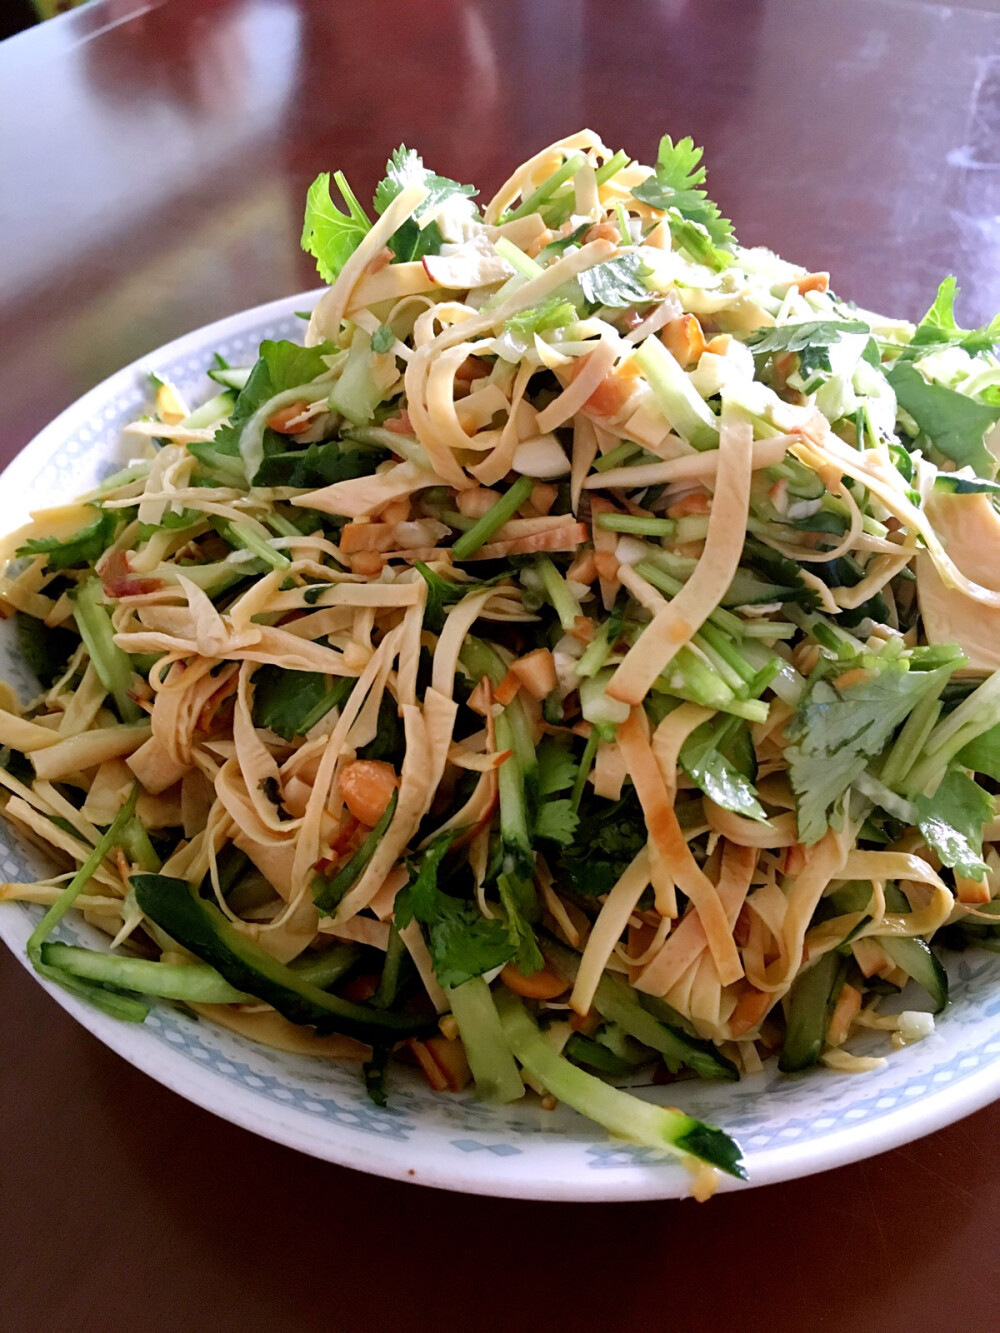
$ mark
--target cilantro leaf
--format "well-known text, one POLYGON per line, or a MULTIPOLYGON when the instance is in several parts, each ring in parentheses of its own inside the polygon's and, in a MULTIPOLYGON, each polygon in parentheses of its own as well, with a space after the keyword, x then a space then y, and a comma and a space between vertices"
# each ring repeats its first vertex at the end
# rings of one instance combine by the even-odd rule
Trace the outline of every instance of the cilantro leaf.
POLYGON ((373 352, 379 354, 383 354, 390 351, 395 342, 395 335, 391 327, 387 325, 380 325, 372 335, 370 345, 373 352))
POLYGON ((748 763, 746 743, 749 739, 749 730, 736 719, 727 719, 720 724, 714 720, 706 721, 690 735, 680 751, 679 761, 686 774, 719 806, 751 819, 766 820, 766 813, 760 804, 752 780, 752 744, 748 763))
POLYGON ((439 868, 457 834, 456 829, 437 837, 423 854, 415 879, 398 893, 395 904, 395 926, 402 931, 414 918, 426 927, 430 954, 436 977, 442 986, 455 987, 509 961, 517 951, 517 942, 502 921, 483 918, 471 905, 451 896, 438 887, 439 868))
POLYGON ((637 254, 625 254, 580 273, 577 280, 586 300, 595 307, 623 308, 634 305, 653 303, 657 299, 656 295, 642 283, 641 276, 649 271, 637 254))
POLYGON ((477 581, 457 582, 438 574, 422 561, 416 561, 415 566, 428 585, 427 601, 424 614, 424 623, 433 633, 439 633, 443 626, 447 607, 456 603, 467 595, 495 585, 512 576, 506 571, 487 580, 477 581))
POLYGON ((557 860, 559 878, 579 895, 590 897, 608 893, 628 865, 646 843, 648 835, 642 811, 633 788, 628 788, 625 795, 615 803, 586 793, 580 805, 580 822, 573 843, 558 853, 557 860))
POLYGON ((916 803, 920 817, 919 828, 928 844, 937 852, 942 862, 966 878, 981 880, 989 870, 982 858, 982 826, 994 817, 994 803, 990 796, 959 768, 951 767, 932 796, 921 796, 916 803))
POLYGON ((350 256, 357 248, 372 225, 341 172, 336 172, 333 178, 348 208, 348 213, 342 212, 333 201, 330 188, 330 173, 321 173, 308 189, 303 227, 300 244, 302 248, 316 259, 318 272, 325 283, 332 284, 350 256))
POLYGON ((65 671, 70 657, 80 642, 74 634, 63 627, 49 627, 43 621, 18 610, 15 615, 19 650, 28 665, 44 688, 49 689, 65 671))
MULTIPOLYGON (((385 452, 378 448, 352 446, 336 440, 323 443, 313 443, 304 448, 267 453, 255 477, 255 483, 261 487, 286 486, 305 489, 319 488, 339 481, 372 474, 385 456, 385 452)), ((268 442, 265 437, 265 451, 268 442)))
POLYGON ((422 228, 419 224, 421 218, 455 196, 471 197, 477 195, 475 188, 435 174, 425 167, 419 154, 402 145, 392 153, 386 165, 386 175, 376 188, 373 203, 376 211, 380 216, 405 187, 415 184, 422 185, 430 192, 415 212, 389 239, 388 244, 399 261, 415 260, 425 255, 438 253, 443 242, 443 237, 436 222, 431 222, 422 228))
POLYGON ((511 317, 505 324, 505 329, 519 336, 528 337, 535 333, 558 327, 562 327, 578 318, 577 310, 570 302, 557 296, 551 296, 537 306, 530 307, 511 317))
POLYGON ((355 683, 352 677, 335 678, 320 673, 286 669, 271 665, 265 665, 257 669, 253 677, 252 715, 255 726, 270 729, 287 740, 303 735, 333 707, 343 703, 355 683))
POLYGON ((62 539, 52 536, 30 539, 17 549, 15 554, 19 557, 43 555, 47 557, 46 567, 50 570, 60 570, 92 566, 113 540, 118 520, 113 511, 100 509, 96 506, 88 506, 96 516, 93 520, 68 538, 62 539))
POLYGON ((1000 315, 995 316, 989 324, 974 330, 963 329, 957 323, 954 316, 954 303, 959 291, 955 277, 949 275, 940 284, 935 300, 918 325, 909 347, 943 346, 954 345, 960 346, 971 354, 992 350, 993 346, 1000 342, 1000 315))
POLYGON ((746 344, 757 357, 782 352, 795 353, 799 360, 799 373, 805 380, 819 372, 829 373, 832 369, 828 350, 831 345, 838 342, 843 334, 866 334, 870 331, 867 324, 857 321, 831 320, 815 320, 787 324, 755 330, 746 340, 746 344))
POLYGON ((502 905, 507 918, 507 928, 515 949, 514 957, 522 974, 529 975, 544 966, 544 960, 540 951, 528 915, 538 916, 538 905, 534 889, 530 881, 523 881, 512 875, 500 874, 497 882, 502 905))
POLYGON ((534 833, 539 838, 547 839, 565 846, 571 845, 579 823, 579 817, 572 807, 571 800, 564 798, 542 802, 538 810, 534 825, 534 833))
MULTIPOLYGON (((279 393, 308 384, 327 369, 325 357, 335 349, 327 342, 307 348, 287 340, 276 341, 266 340, 260 344, 259 356, 237 398, 228 424, 220 427, 207 447, 191 446, 190 451, 205 462, 216 453, 240 457, 240 436, 244 426, 265 403, 279 393)), ((264 453, 269 453, 268 445, 278 438, 274 432, 265 432, 264 453)))
POLYGON ((668 221, 675 243, 683 247, 697 260, 720 270, 727 265, 734 240, 732 225, 720 212, 701 187, 706 181, 706 170, 701 164, 703 149, 696 147, 690 137, 683 138, 675 145, 669 135, 664 135, 660 142, 655 172, 632 191, 635 198, 656 208, 670 211, 668 221))
POLYGON ((953 461, 958 467, 969 466, 980 476, 990 476, 996 461, 984 444, 984 434, 1000 417, 1000 405, 990 405, 960 393, 942 384, 929 382, 910 361, 899 359, 887 372, 888 381, 895 392, 899 405, 912 417, 938 453, 953 461))
POLYGON ((997 724, 966 745, 957 755, 957 759, 960 764, 976 772, 988 776, 1000 782, 1000 724, 997 724))
MULTIPOLYGON (((833 681, 813 676, 785 733, 795 743, 786 749, 791 785, 796 795, 799 840, 807 846, 819 840, 827 830, 831 809, 873 757, 881 752, 891 735, 925 693, 941 678, 937 672, 910 671, 906 659, 896 659, 869 670, 846 688, 840 690, 833 681)), ((837 670, 853 671, 850 663, 838 663, 837 670)))
POLYGON ((537 791, 541 797, 572 787, 575 780, 578 766, 573 756, 569 736, 549 736, 542 740, 537 752, 537 791))

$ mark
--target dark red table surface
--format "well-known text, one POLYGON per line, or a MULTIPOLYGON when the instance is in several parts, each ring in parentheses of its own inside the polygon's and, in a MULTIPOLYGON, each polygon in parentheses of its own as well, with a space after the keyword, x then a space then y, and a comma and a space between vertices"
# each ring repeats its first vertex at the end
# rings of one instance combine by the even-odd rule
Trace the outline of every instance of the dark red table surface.
MULTIPOLYGON (((989 4, 939 6, 914 0, 593 0, 419 0, 95 0, 85 8, 0 44, 0 454, 6 462, 56 413, 119 366, 195 326, 316 283, 297 242, 305 188, 319 170, 344 168, 360 197, 369 196, 389 150, 404 140, 441 172, 493 189, 530 151, 585 124, 647 161, 663 131, 707 145, 712 191, 746 243, 766 243, 814 269, 831 269, 838 292, 870 307, 918 318, 945 272, 959 277, 963 322, 980 323, 1000 308, 1000 18, 989 4)), ((12 1330, 506 1329, 522 1320, 534 1329, 983 1329, 997 1326, 1000 1105, 879 1158, 815 1178, 697 1204, 549 1205, 471 1198, 392 1183, 313 1161, 215 1119, 136 1072, 71 1021, 5 953, 0 976, 0 1324, 12 1330)))

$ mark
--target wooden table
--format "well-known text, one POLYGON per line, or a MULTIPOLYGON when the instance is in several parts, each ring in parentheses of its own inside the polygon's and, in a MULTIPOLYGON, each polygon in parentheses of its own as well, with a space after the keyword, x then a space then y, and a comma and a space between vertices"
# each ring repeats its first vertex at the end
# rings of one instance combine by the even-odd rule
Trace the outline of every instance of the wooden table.
MULTIPOLYGON (((316 283, 297 242, 305 187, 319 170, 344 168, 360 197, 369 195, 389 150, 405 139, 439 171, 492 188, 531 150, 586 123, 648 161, 663 130, 707 144, 712 191, 747 243, 767 243, 814 269, 832 269, 839 293, 873 308, 919 317, 945 272, 959 276, 963 323, 981 323, 1000 306, 1000 18, 990 7, 868 0, 668 0, 632 2, 441 0, 99 0, 0 45, 0 427, 4 462, 58 411, 122 364, 199 324, 316 283)), ((995 1327, 995 1221, 1000 1199, 1000 1106, 878 1159, 820 1177, 712 1202, 573 1207, 484 1200, 410 1188, 309 1160, 214 1119, 135 1072, 67 1018, 8 956, 0 969, 0 1309, 10 1330, 120 1330, 505 1329, 520 1316, 536 1329, 800 1327, 927 1330, 995 1327)))

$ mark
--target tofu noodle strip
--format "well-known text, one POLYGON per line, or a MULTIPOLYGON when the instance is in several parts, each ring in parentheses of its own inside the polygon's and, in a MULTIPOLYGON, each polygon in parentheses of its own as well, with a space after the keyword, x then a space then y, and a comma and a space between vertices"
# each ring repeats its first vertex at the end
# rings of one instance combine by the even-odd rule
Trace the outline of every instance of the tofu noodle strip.
POLYGON ((37 882, 4 884, 0 896, 48 909, 28 949, 36 968, 115 1015, 140 1020, 152 1003, 183 1000, 209 1020, 282 1051, 365 1061, 367 1086, 382 1105, 388 1053, 415 1063, 433 1087, 512 1102, 529 1090, 567 1103, 632 1141, 698 1162, 701 1194, 714 1168, 739 1174, 739 1151, 727 1134, 609 1087, 641 1070, 732 1080, 776 1057, 780 1070, 871 1068, 850 1050, 856 1034, 888 1033, 886 1049, 926 1035, 949 998, 944 949, 1000 943, 1000 415, 996 324, 963 330, 947 278, 919 326, 844 304, 829 281, 761 248, 744 248, 706 193, 700 149, 665 135, 649 167, 584 130, 547 146, 514 171, 489 202, 398 148, 368 209, 338 171, 309 188, 302 238, 326 285, 299 340, 265 340, 252 366, 215 365, 200 388, 151 379, 147 410, 125 431, 130 462, 85 497, 55 496, 0 543, 0 614, 16 623, 34 697, 0 683, 0 805, 14 828, 50 858, 37 882), (109 937, 105 952, 56 943, 52 926, 73 910, 109 937))

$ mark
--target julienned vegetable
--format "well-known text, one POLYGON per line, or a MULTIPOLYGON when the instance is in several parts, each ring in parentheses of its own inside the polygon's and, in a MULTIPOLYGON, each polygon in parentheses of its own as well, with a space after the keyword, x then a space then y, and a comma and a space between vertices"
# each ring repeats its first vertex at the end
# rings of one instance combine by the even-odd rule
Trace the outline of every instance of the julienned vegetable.
POLYGON ((181 1001, 267 1042, 363 1060, 365 1085, 379 1106, 391 1095, 390 1053, 415 1061, 439 1091, 473 1080, 482 1098, 507 1104, 533 1092, 563 1101, 626 1140, 701 1162, 695 1192, 709 1193, 712 1168, 742 1175, 739 1149, 724 1132, 610 1086, 604 1079, 736 1079, 776 1053, 780 1070, 872 1068, 882 1057, 854 1040, 888 1028, 896 1045, 926 1034, 948 996, 936 941, 999 947, 1000 521, 996 506, 1000 320, 971 331, 957 325, 950 278, 917 328, 841 303, 827 277, 742 247, 706 192, 700 149, 664 137, 652 170, 583 132, 539 152, 480 210, 472 188, 436 174, 400 147, 367 211, 338 171, 310 187, 302 240, 329 284, 298 343, 265 341, 253 367, 212 366, 213 389, 191 411, 175 387, 156 380, 151 413, 127 428, 139 457, 81 500, 38 512, 3 544, 0 596, 44 691, 25 705, 1 687, 0 778, 6 816, 68 865, 70 872, 2 891, 49 907, 28 947, 39 972, 123 1019, 142 1022, 154 997, 181 1001), (70 907, 113 938, 107 953, 50 938, 70 907))

